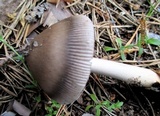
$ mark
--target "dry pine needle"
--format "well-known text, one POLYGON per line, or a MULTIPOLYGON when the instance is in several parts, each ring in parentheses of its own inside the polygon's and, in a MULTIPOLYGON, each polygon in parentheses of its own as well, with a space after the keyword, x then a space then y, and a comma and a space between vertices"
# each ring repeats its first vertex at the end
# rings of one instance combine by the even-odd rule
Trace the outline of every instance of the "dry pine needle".
MULTIPOLYGON (((55 4, 59 2, 61 0, 47 0, 47 2, 55 4)), ((69 2, 70 3, 74 1, 72 0, 64 0, 65 2, 69 2)))

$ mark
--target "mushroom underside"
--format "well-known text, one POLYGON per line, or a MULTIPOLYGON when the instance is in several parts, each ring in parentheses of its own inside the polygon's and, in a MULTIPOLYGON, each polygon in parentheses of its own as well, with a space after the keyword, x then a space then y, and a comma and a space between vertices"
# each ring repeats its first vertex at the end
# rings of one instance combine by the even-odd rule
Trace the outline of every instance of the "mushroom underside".
POLYGON ((94 36, 93 25, 89 18, 85 16, 81 15, 76 15, 78 16, 73 16, 63 20, 53 25, 49 28, 45 30, 36 37, 31 43, 31 49, 26 59, 29 68, 33 76, 38 82, 42 89, 52 98, 56 100, 60 103, 65 104, 70 103, 77 100, 84 88, 89 77, 90 72, 91 62, 90 62, 93 57, 94 41, 94 36))

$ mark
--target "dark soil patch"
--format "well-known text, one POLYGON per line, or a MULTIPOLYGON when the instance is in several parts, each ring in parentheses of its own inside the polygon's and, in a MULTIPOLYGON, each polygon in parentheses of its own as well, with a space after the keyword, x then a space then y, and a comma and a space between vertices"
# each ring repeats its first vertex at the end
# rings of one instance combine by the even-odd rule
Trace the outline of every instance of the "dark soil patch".
MULTIPOLYGON (((160 46, 150 45, 151 46, 146 45, 142 46, 144 49, 144 53, 140 56, 138 56, 138 51, 135 47, 132 52, 124 52, 126 61, 122 61, 121 54, 120 56, 119 50, 111 51, 107 51, 103 48, 106 46, 115 48, 119 48, 116 42, 116 38, 121 38, 123 47, 133 36, 134 40, 129 43, 137 45, 138 38, 146 28, 150 32, 157 34, 160 34, 160 25, 159 27, 160 19, 160 14, 158 10, 160 3, 155 1, 151 3, 147 1, 138 1, 134 0, 130 1, 126 0, 116 0, 118 1, 110 0, 106 1, 102 0, 97 1, 87 0, 88 1, 82 0, 73 4, 67 3, 65 4, 68 5, 68 9, 74 14, 83 14, 89 17, 93 21, 95 28, 95 50, 94 57, 124 62, 130 64, 138 65, 144 67, 160 72, 159 67, 160 61, 156 61, 160 59, 160 46), (138 26, 142 25, 139 20, 143 18, 143 13, 147 24, 147 25, 143 31, 141 26, 136 33, 138 26), (152 9, 152 4, 157 5, 153 10, 153 14, 149 14, 152 9)), ((159 84, 155 84, 154 87, 149 90, 144 88, 126 84, 125 82, 119 81, 109 77, 103 76, 96 74, 91 74, 89 80, 83 93, 78 100, 71 104, 67 105, 62 105, 59 111, 62 112, 58 116, 62 115, 81 116, 87 112, 91 114, 95 114, 96 112, 94 108, 92 108, 88 111, 85 110, 88 105, 95 105, 95 104, 88 94, 94 93, 100 101, 108 100, 113 103, 120 101, 124 103, 121 109, 115 109, 112 114, 106 109, 101 109, 101 116, 160 116, 160 88, 159 84)), ((9 57, 16 56, 14 52, 10 49, 7 49, 3 46, 0 51, 0 72, 0 86, 1 84, 0 93, 0 114, 1 114, 8 109, 9 103, 15 99, 28 108, 33 111, 31 115, 39 116, 43 116, 47 113, 46 106, 51 106, 50 99, 37 85, 37 84, 31 76, 26 69, 26 65, 22 62, 18 60, 14 60, 9 57)), ((21 19, 22 23, 18 22, 16 27, 12 27, 19 31, 13 31, 13 28, 10 34, 7 27, 3 25, 2 28, 2 32, 5 36, 6 41, 15 48, 15 49, 19 54, 24 55, 26 51, 22 48, 28 44, 23 41, 23 36, 25 36, 25 31, 20 29, 26 28, 28 23, 22 26, 23 21, 21 19), (22 32, 20 37, 18 32, 19 32, 22 32), (8 35, 9 34, 7 38, 6 31, 8 35)), ((7 20, 6 13, 15 10, 15 4, 19 3, 18 1, 12 0, 14 3, 12 8, 5 12, 0 15, 3 21, 7 20)), ((42 32, 44 28, 39 27, 36 31, 37 33, 42 32)), ((8 27, 13 21, 7 21, 8 27)), ((34 0, 33 5, 38 5, 34 0)), ((12 3, 7 4, 7 9, 12 3)), ((2 8, 0 12, 4 12, 2 8)), ((27 13, 28 9, 27 10, 23 13, 27 13)), ((1 9, 3 4, 0 2, 2 4, 1 9)))

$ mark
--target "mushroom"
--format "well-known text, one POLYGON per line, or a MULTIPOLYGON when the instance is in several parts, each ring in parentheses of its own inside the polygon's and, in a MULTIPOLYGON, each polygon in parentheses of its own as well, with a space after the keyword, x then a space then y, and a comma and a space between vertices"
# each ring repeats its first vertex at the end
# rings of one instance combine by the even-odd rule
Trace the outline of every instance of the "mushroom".
POLYGON ((80 95, 85 86, 89 76, 90 72, 91 60, 93 56, 94 40, 93 29, 93 25, 91 21, 85 16, 73 16, 57 23, 53 25, 49 28, 45 30, 34 39, 31 43, 32 47, 30 53, 27 58, 27 63, 31 72, 33 76, 38 82, 42 89, 50 96, 54 99, 61 103, 70 103, 78 98, 80 95))
POLYGON ((113 61, 105 60, 94 58, 90 61, 92 62, 91 69, 92 72, 101 74, 115 78, 119 80, 127 82, 129 84, 133 84, 141 86, 148 88, 152 87, 153 84, 160 83, 160 79, 158 75, 154 72, 152 70, 136 66, 132 65, 131 65, 120 63, 113 61))
POLYGON ((38 82, 41 87, 50 97, 54 99, 58 102, 62 104, 67 104, 72 102, 78 99, 84 88, 88 80, 91 71, 97 73, 101 74, 125 81, 129 83, 139 84, 145 87, 151 87, 155 83, 160 83, 160 80, 157 74, 152 71, 151 70, 135 66, 119 63, 114 61, 102 60, 97 58, 93 58, 94 44, 94 30, 93 25, 89 18, 85 16, 81 15, 76 15, 78 16, 73 16, 63 20, 53 25, 38 35, 31 43, 31 49, 28 56, 26 58, 27 63, 30 70, 33 76, 38 82))

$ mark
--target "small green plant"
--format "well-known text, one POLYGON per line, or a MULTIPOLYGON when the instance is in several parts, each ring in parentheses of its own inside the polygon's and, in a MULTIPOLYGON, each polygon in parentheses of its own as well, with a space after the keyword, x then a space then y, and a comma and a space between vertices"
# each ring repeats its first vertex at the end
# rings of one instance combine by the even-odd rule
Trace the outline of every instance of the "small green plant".
POLYGON ((16 56, 12 58, 15 60, 19 60, 24 62, 24 57, 17 52, 12 46, 8 44, 6 40, 3 39, 2 35, 0 35, 0 42, 1 42, 13 51, 16 55, 16 56))
POLYGON ((146 36, 145 43, 148 44, 155 45, 156 46, 160 46, 160 40, 158 39, 152 38, 148 38, 150 37, 146 36))
MULTIPOLYGON (((143 44, 149 44, 153 45, 160 46, 160 40, 153 38, 149 38, 145 32, 145 35, 143 35, 142 36, 144 36, 144 41, 145 43, 143 44)), ((147 0, 147 1, 150 5, 150 7, 148 13, 147 12, 146 16, 152 16, 153 15, 157 5, 160 3, 160 0, 156 1, 153 5, 150 1, 151 0, 147 0)), ((143 46, 141 41, 143 38, 142 39, 141 35, 143 33, 141 33, 138 40, 138 45, 137 46, 139 47, 139 51, 138 55, 141 56, 143 53, 143 46)), ((145 21, 149 18, 147 17, 143 20, 145 21)))
POLYGON ((117 51, 118 49, 112 47, 106 46, 105 45, 104 49, 106 52, 113 51, 117 51))
POLYGON ((33 77, 33 79, 32 83, 25 86, 25 88, 32 89, 34 89, 38 87, 38 83, 33 77))
POLYGON ((106 52, 111 51, 117 51, 118 50, 120 54, 122 60, 126 60, 125 51, 128 49, 130 49, 134 47, 134 45, 130 44, 132 45, 123 46, 122 44, 122 40, 119 38, 116 39, 116 40, 118 47, 118 49, 106 46, 105 45, 104 49, 106 52))
POLYGON ((95 108, 96 112, 96 114, 94 115, 99 116, 101 115, 101 109, 102 107, 108 109, 108 111, 112 112, 113 110, 120 109, 122 107, 123 103, 124 102, 117 101, 116 103, 112 103, 108 100, 102 101, 100 102, 96 96, 95 94, 90 94, 91 99, 93 100, 95 104, 93 105, 88 105, 85 110, 87 111, 92 108, 95 108))
POLYGON ((39 95, 35 97, 35 99, 37 103, 41 102, 41 95, 39 93, 39 95))
POLYGON ((147 0, 150 5, 149 12, 148 10, 147 16, 152 16, 154 12, 157 5, 158 4, 160 3, 160 0, 156 1, 154 5, 149 1, 151 0, 147 0))
MULTIPOLYGON (((140 36, 139 36, 137 45, 139 49, 138 53, 138 57, 140 57, 143 53, 143 49, 141 37, 141 33, 140 36)), ((144 42, 145 42, 145 41, 144 40, 144 42)))
POLYGON ((10 45, 9 45, 5 39, 4 40, 2 35, 0 35, 0 42, 1 42, 5 45, 11 50, 15 53, 15 54, 16 55, 11 58, 15 61, 21 61, 22 62, 24 67, 26 68, 24 69, 23 70, 29 75, 31 76, 29 77, 32 77, 33 81, 32 83, 31 81, 32 85, 25 86, 27 87, 25 88, 33 88, 37 87, 38 84, 37 83, 33 78, 29 70, 25 63, 25 59, 23 55, 21 55, 10 45))
MULTIPOLYGON (((150 38, 146 35, 144 39, 144 43, 145 42, 144 44, 150 44, 151 45, 160 46, 160 40, 159 39, 151 38, 150 38)), ((139 37, 137 46, 139 47, 139 51, 138 56, 141 56, 143 53, 143 46, 141 42, 141 34, 139 37)))
POLYGON ((124 46, 123 47, 122 42, 120 38, 117 38, 116 41, 119 48, 119 52, 121 56, 122 61, 123 60, 126 60, 126 57, 124 52, 126 51, 124 50, 130 49, 134 47, 134 45, 130 44, 131 45, 124 46))
POLYGON ((59 107, 60 109, 60 104, 55 101, 56 100, 51 100, 51 105, 46 106, 45 108, 47 112, 48 113, 44 116, 55 116, 57 114, 59 107))
MULTIPOLYGON (((106 52, 113 51, 119 51, 120 55, 122 60, 126 60, 125 51, 127 51, 127 49, 130 49, 134 47, 134 46, 138 46, 139 49, 138 54, 139 58, 143 53, 143 46, 141 38, 142 40, 141 35, 142 34, 140 34, 137 45, 132 44, 125 46, 122 45, 122 42, 120 38, 117 38, 116 40, 118 47, 118 49, 111 47, 105 46, 104 49, 106 52)), ((147 37, 149 36, 145 36, 144 39, 144 44, 148 44, 158 46, 160 46, 160 40, 159 39, 151 38, 147 37)))

